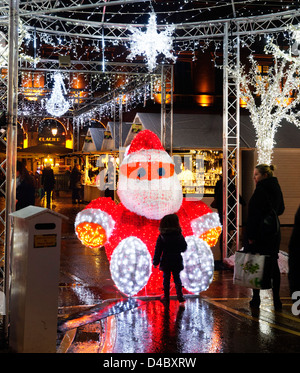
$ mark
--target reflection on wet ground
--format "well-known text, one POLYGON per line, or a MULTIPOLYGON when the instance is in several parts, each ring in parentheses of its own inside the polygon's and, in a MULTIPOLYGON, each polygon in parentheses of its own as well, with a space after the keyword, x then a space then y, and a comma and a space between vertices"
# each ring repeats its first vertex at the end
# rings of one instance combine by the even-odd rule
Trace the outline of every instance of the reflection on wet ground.
MULTIPOLYGON (((69 343, 65 346, 65 350, 60 352, 76 353, 85 352, 101 353, 105 352, 114 353, 205 353, 254 352, 258 353, 277 352, 299 352, 300 319, 288 314, 287 309, 280 313, 272 311, 272 306, 267 304, 255 315, 251 314, 248 304, 249 299, 210 300, 210 298, 192 297, 187 299, 185 307, 181 307, 176 300, 171 300, 168 308, 158 300, 153 300, 142 301, 140 305, 125 311, 119 310, 113 315, 89 322, 83 324, 76 329, 69 329, 64 335, 64 339, 68 339, 69 343)), ((59 347, 63 345, 61 338, 59 347)))
POLYGON ((117 318, 117 329, 118 335, 114 347, 115 352, 124 352, 131 353, 135 352, 144 353, 179 353, 222 352, 222 346, 219 342, 217 327, 213 321, 213 315, 209 305, 198 298, 190 299, 187 300, 185 308, 179 306, 177 301, 171 301, 169 307, 164 306, 160 301, 149 301, 136 312, 128 313, 124 313, 117 318), (137 340, 144 342, 138 345, 137 340), (131 330, 134 332, 129 334, 127 330, 131 330))

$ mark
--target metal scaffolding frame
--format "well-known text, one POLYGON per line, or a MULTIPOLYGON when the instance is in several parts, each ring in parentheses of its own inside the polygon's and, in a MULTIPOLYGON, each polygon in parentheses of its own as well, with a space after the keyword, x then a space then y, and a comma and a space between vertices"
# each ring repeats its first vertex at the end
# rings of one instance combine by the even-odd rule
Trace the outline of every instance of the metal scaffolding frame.
POLYGON ((240 62, 239 55, 240 46, 238 33, 240 25, 227 22, 224 26, 223 63, 224 68, 223 71, 223 236, 222 234, 223 242, 223 259, 233 254, 239 247, 239 189, 240 129, 240 113, 239 82, 229 74, 228 66, 239 66, 240 62), (233 36, 234 28, 236 28, 235 36, 233 36))
POLYGON ((161 129, 161 140, 163 147, 169 150, 171 157, 173 152, 173 65, 162 65, 161 68, 161 129), (166 140, 169 139, 169 142, 166 140))
MULTIPOLYGON (((67 18, 63 16, 66 12, 85 7, 86 9, 113 5, 123 4, 124 0, 110 2, 87 0, 84 5, 78 5, 77 0, 70 0, 67 6, 61 1, 59 7, 55 8, 56 3, 50 0, 44 1, 34 0, 30 2, 19 0, 0 1, 0 27, 7 30, 9 55, 8 76, 0 75, 0 90, 2 101, 7 97, 7 106, 3 104, 2 109, 7 111, 8 117, 7 129, 3 129, 0 135, 0 141, 6 145, 6 159, 0 166, 0 170, 6 177, 5 189, 6 195, 6 207, 0 214, 0 219, 3 224, 5 234, 4 241, 5 263, 4 279, 7 295, 10 277, 9 259, 11 254, 12 236, 12 227, 10 213, 14 211, 16 172, 15 168, 17 152, 16 139, 17 132, 18 58, 18 22, 19 16, 28 31, 47 34, 65 36, 71 39, 98 40, 104 40, 108 43, 127 43, 130 37, 128 24, 117 24, 67 18)), ((217 40, 223 44, 224 93, 223 124, 224 131, 223 138, 223 173, 228 176, 223 181, 224 193, 223 230, 223 257, 228 256, 239 247, 239 214, 238 210, 239 180, 239 108, 238 83, 228 73, 227 67, 232 63, 238 63, 239 55, 239 40, 257 34, 283 32, 291 24, 300 23, 300 10, 292 10, 273 14, 243 18, 239 18, 181 24, 176 24, 173 39, 178 49, 192 42, 217 40), (229 187, 233 183, 235 187, 234 203, 229 202, 229 187), (232 167, 235 171, 235 177, 229 180, 228 171, 232 167), (235 222, 229 220, 230 211, 235 211, 235 222), (228 232, 228 226, 234 223, 233 233, 228 232)), ((168 127, 172 139, 173 107, 173 66, 163 64, 161 74, 162 78, 162 107, 161 111, 162 125, 162 140, 164 144, 168 127), (170 93, 171 99, 167 98, 170 93)), ((70 71, 77 71, 87 73, 99 73, 99 63, 88 61, 71 61, 70 71)), ((39 69, 58 70, 57 61, 48 60, 40 60, 39 69)), ((35 63, 19 60, 19 70, 28 71, 36 69, 35 63)), ((113 63, 107 63, 107 74, 114 68, 113 63)), ((142 2, 135 0, 126 0, 126 3, 142 2)), ((132 27, 145 27, 135 23, 132 27)), ((165 25, 159 25, 157 29, 163 29, 165 25)), ((0 189, 4 191, 4 186, 0 185, 0 189)), ((0 232, 0 240, 4 234, 0 232)), ((172 153, 172 140, 170 147, 172 153)))
POLYGON ((9 17, 8 70, 7 95, 7 106, 6 157, 5 174, 6 178, 5 199, 5 228, 4 251, 4 263, 5 267, 4 278, 4 292, 7 296, 5 298, 5 306, 6 314, 4 320, 4 329, 7 336, 8 331, 9 314, 9 308, 10 277, 11 255, 11 251, 13 240, 13 223, 10 214, 15 211, 16 195, 16 170, 17 148, 17 116, 18 94, 18 31, 19 25, 18 20, 19 0, 10 0, 9 17))

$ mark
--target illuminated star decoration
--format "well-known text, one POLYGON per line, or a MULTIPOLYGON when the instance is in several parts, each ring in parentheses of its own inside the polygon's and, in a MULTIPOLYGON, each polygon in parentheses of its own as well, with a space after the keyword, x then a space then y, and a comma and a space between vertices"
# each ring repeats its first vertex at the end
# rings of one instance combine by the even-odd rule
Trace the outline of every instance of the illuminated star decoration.
POLYGON ((164 54, 166 58, 175 61, 176 57, 171 53, 172 45, 172 40, 171 36, 174 30, 175 26, 167 26, 165 30, 159 33, 157 32, 157 28, 156 17, 155 13, 151 13, 150 16, 149 21, 146 32, 142 32, 142 31, 131 28, 129 29, 132 33, 131 38, 131 42, 130 46, 131 52, 128 58, 131 59, 138 55, 145 55, 146 57, 149 70, 151 71, 155 68, 156 64, 156 57, 160 54, 164 54))
POLYGON ((48 113, 54 116, 59 117, 63 115, 64 113, 68 111, 69 107, 70 106, 68 101, 64 99, 63 92, 67 94, 63 81, 62 76, 59 72, 54 75, 54 87, 50 98, 47 102, 46 105, 46 109, 48 113))

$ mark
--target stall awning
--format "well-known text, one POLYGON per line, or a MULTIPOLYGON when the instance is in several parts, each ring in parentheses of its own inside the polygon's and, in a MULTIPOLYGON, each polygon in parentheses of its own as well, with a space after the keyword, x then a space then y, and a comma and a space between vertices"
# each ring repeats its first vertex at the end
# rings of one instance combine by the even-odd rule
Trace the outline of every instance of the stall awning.
POLYGON ((84 152, 94 152, 101 151, 104 138, 104 133, 105 129, 103 128, 89 128, 87 132, 82 150, 84 152))
MULTIPOLYGON (((119 122, 108 122, 107 127, 111 132, 112 136, 114 139, 114 147, 115 149, 119 149, 120 144, 119 143, 119 132, 120 126, 119 122)), ((132 125, 132 122, 122 122, 122 146, 124 146, 125 142, 132 125)))
POLYGON ((113 137, 113 132, 112 132, 110 127, 105 128, 89 128, 86 135, 84 144, 82 149, 82 153, 93 153, 109 151, 113 151, 115 148, 115 141, 113 137))
POLYGON ((65 155, 72 152, 74 150, 57 145, 51 144, 38 144, 40 145, 33 146, 26 148, 17 150, 17 153, 25 156, 31 156, 39 154, 40 155, 44 155, 46 156, 51 154, 52 155, 56 154, 57 155, 65 155))
MULTIPOLYGON (((223 116, 215 114, 174 114, 173 119, 173 149, 221 149, 223 144, 223 116)), ((299 148, 300 144, 300 129, 284 120, 281 127, 279 128, 275 138, 277 148, 299 148)), ((256 137, 254 128, 248 115, 241 115, 240 120, 240 148, 255 148, 255 143, 256 137)), ((161 113, 137 113, 134 122, 142 124, 142 128, 151 130, 160 137, 160 133, 161 113)), ((132 140, 132 134, 129 132, 124 146, 128 146, 132 140)), ((169 145, 169 139, 167 139, 167 148, 169 145)))

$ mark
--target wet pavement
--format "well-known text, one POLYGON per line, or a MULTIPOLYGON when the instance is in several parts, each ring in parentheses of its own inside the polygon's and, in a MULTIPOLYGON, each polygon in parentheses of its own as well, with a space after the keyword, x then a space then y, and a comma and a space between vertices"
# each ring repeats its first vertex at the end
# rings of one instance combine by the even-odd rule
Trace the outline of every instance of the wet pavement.
MULTIPOLYGON (((252 310, 249 306, 251 290, 232 284, 233 271, 224 269, 215 271, 213 281, 209 289, 197 296, 185 295, 186 299, 185 307, 181 307, 175 297, 171 297, 168 307, 159 300, 159 296, 126 298, 118 291, 110 277, 109 266, 104 249, 87 249, 75 237, 73 225, 76 214, 86 206, 82 204, 72 205, 70 194, 62 194, 52 202, 52 209, 68 217, 69 221, 63 221, 60 272, 57 347, 57 353, 64 354, 93 353, 110 353, 114 354, 125 353, 172 353, 176 354, 209 353, 300 353, 300 317, 292 313, 292 302, 289 292, 287 274, 281 274, 281 297, 284 307, 279 313, 273 309, 271 290, 261 291, 262 302, 259 310, 252 310)), ((285 230, 283 244, 288 240, 290 231, 285 230)))
MULTIPOLYGON (((300 333, 299 320, 284 310, 283 312, 274 312, 271 303, 268 298, 258 313, 251 313, 248 304, 249 298, 214 298, 196 297, 187 299, 185 308, 179 306, 177 300, 171 300, 169 307, 165 307, 159 300, 148 300, 135 307, 104 318, 95 322, 96 312, 90 322, 82 320, 83 325, 71 328, 64 335, 65 341, 61 344, 58 352, 78 353, 82 352, 99 353, 103 352, 120 353, 228 353, 266 353, 299 352, 300 343, 299 339, 300 333)), ((284 309, 290 307, 290 303, 285 301, 284 309)))

